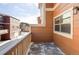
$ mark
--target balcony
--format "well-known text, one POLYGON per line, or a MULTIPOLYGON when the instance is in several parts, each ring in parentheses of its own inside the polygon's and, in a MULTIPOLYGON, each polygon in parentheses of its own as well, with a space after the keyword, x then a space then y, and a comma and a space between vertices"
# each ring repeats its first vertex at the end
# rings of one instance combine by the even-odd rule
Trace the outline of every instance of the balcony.
MULTIPOLYGON (((0 22, 1 28, 4 30, 0 30, 0 54, 3 55, 79 55, 79 27, 79 4, 71 3, 73 4, 67 3, 41 3, 40 5, 39 3, 40 12, 40 14, 41 12, 40 17, 37 17, 38 21, 37 20, 38 24, 30 24, 23 22, 21 24, 20 20, 19 20, 14 17, 7 15, 2 15, 2 20, 1 20, 3 23, 0 22)), ((24 19, 26 20, 30 19, 28 18, 29 19, 24 19)))

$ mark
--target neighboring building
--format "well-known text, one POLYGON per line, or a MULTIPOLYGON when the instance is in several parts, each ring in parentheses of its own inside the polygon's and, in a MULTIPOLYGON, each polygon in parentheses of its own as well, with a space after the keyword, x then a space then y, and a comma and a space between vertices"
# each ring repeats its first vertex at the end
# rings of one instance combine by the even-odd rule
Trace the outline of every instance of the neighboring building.
POLYGON ((0 28, 1 30, 0 31, 3 30, 7 29, 8 31, 8 32, 1 35, 1 40, 7 40, 17 37, 20 33, 20 20, 17 19, 11 16, 6 15, 2 14, 0 16, 0 28))
POLYGON ((30 32, 31 30, 31 28, 29 24, 23 22, 22 21, 20 25, 21 31, 26 32, 30 32))
POLYGON ((8 33, 8 29, 5 29, 3 26, 5 25, 1 23, 3 22, 2 15, 0 15, 0 41, 1 39, 1 35, 6 34, 8 33))

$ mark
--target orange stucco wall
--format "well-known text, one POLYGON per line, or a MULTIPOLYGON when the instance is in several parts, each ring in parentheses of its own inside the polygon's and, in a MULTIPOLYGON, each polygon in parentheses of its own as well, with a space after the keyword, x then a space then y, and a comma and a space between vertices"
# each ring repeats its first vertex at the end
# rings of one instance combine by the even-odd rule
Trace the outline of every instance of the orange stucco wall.
POLYGON ((52 21, 53 17, 52 18, 53 14, 51 11, 47 11, 46 14, 46 26, 44 27, 39 27, 41 26, 35 27, 33 27, 31 28, 32 32, 32 41, 35 42, 52 42, 53 41, 52 38, 52 30, 53 32, 52 27, 53 29, 52 25, 53 21, 52 23, 53 19, 52 21))

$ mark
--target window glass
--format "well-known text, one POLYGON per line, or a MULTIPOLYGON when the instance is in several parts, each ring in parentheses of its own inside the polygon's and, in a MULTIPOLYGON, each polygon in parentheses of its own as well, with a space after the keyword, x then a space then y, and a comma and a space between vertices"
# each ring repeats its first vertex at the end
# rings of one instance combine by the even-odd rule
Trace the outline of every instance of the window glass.
POLYGON ((60 18, 58 16, 55 20, 55 24, 59 24, 60 22, 60 18))
POLYGON ((63 18, 66 18, 71 17, 71 12, 66 12, 68 13, 63 14, 63 18))
POLYGON ((60 25, 55 25, 55 31, 60 31, 60 25))
POLYGON ((71 28, 70 25, 71 24, 62 24, 61 27, 61 32, 70 33, 71 28))
POLYGON ((0 22, 4 21, 3 20, 2 16, 0 16, 0 22))
POLYGON ((4 29, 3 24, 0 24, 0 30, 4 29))
POLYGON ((63 22, 61 23, 67 24, 65 23, 70 23, 71 22, 71 18, 66 18, 68 19, 63 19, 63 22))

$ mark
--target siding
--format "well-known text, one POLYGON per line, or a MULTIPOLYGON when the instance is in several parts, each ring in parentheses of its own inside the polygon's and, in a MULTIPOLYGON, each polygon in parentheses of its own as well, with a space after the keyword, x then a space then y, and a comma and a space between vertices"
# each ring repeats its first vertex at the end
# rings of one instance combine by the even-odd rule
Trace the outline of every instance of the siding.
MULTIPOLYGON (((66 53, 64 54, 79 54, 79 12, 78 14, 73 16, 73 22, 74 20, 73 25, 73 29, 72 27, 73 31, 73 38, 72 39, 64 37, 60 35, 53 33, 54 38, 54 42, 66 53)), ((58 15, 64 11, 74 6, 78 6, 77 5, 79 6, 79 4, 67 4, 63 3, 65 4, 60 4, 56 10, 54 12, 54 16, 58 15)))
POLYGON ((46 11, 46 26, 44 27, 33 27, 31 28, 32 32, 32 41, 35 42, 52 42, 53 41, 52 38, 52 30, 53 32, 52 28, 52 25, 53 21, 52 23, 53 16, 52 18, 53 14, 51 11, 46 11))

